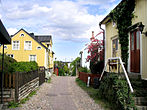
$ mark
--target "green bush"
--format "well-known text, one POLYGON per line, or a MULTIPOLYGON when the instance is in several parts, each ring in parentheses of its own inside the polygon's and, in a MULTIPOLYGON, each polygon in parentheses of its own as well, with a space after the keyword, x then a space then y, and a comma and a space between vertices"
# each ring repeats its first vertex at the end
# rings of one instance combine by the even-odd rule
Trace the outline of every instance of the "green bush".
POLYGON ((90 69, 93 74, 101 74, 103 70, 104 66, 104 61, 100 61, 96 63, 90 62, 90 69))
POLYGON ((76 67, 73 67, 72 70, 72 75, 70 76, 76 76, 76 67))
POLYGON ((87 67, 79 67, 78 70, 79 72, 83 72, 88 73, 89 71, 87 67))
POLYGON ((38 64, 35 62, 16 62, 12 63, 9 69, 10 72, 27 72, 35 70, 39 69, 38 68, 38 64))
POLYGON ((118 110, 130 110, 131 108, 136 109, 132 98, 132 94, 129 91, 129 89, 127 81, 122 79, 119 79, 118 74, 114 73, 109 73, 105 76, 104 76, 102 81, 101 82, 98 93, 100 97, 106 100, 112 104, 113 106, 114 104, 113 109, 118 110))
POLYGON ((61 76, 63 76, 64 72, 64 70, 60 68, 59 69, 58 75, 61 76))
MULTIPOLYGON (((4 73, 9 73, 10 72, 10 68, 12 68, 11 65, 12 64, 15 62, 16 62, 16 60, 6 55, 4 55, 4 73)), ((0 72, 2 72, 2 55, 0 53, 0 72)))

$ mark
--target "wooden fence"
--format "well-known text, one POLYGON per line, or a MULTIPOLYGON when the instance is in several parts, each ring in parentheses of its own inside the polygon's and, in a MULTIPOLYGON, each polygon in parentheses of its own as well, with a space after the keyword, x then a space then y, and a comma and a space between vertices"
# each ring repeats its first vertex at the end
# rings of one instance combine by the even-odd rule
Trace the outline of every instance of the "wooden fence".
POLYGON ((15 88, 15 74, 4 74, 3 78, 4 76, 3 81, 3 87, 6 88, 15 88))
POLYGON ((79 79, 86 83, 87 83, 88 79, 89 76, 90 78, 90 85, 94 84, 93 83, 93 79, 97 77, 98 78, 100 78, 100 74, 90 74, 83 72, 79 72, 79 79))
POLYGON ((41 69, 35 71, 27 72, 18 72, 10 74, 5 73, 3 76, 3 88, 6 89, 14 89, 15 91, 15 99, 14 99, 16 102, 25 97, 33 90, 43 83, 45 82, 45 69, 41 68, 41 69))
POLYGON ((20 87, 30 81, 36 78, 37 77, 39 77, 39 74, 43 74, 43 71, 39 72, 41 71, 35 70, 37 71, 25 72, 21 72, 11 73, 13 74, 9 73, 10 74, 6 73, 4 74, 3 87, 6 88, 15 88, 16 84, 17 81, 18 83, 18 85, 16 86, 20 87))

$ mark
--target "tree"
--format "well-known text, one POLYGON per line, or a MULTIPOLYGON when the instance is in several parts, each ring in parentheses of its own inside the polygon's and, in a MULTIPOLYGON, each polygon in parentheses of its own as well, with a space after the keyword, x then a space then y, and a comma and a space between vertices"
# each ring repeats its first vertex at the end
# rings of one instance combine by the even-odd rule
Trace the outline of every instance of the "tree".
POLYGON ((96 39, 94 36, 90 39, 91 41, 91 42, 87 47, 89 55, 88 55, 86 60, 88 61, 86 62, 90 61, 90 69, 93 74, 100 73, 101 72, 103 68, 104 63, 103 59, 104 60, 103 56, 104 56, 103 41, 103 40, 96 39))
POLYGON ((80 68, 80 57, 78 57, 73 61, 72 61, 70 65, 72 72, 72 76, 76 76, 76 65, 78 69, 79 66, 80 68))

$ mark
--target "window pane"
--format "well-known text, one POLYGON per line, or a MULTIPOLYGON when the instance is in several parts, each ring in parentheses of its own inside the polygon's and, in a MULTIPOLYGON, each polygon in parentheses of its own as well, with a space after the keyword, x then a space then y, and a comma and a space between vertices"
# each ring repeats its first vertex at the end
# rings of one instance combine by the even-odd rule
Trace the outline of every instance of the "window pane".
POLYGON ((134 33, 132 33, 131 36, 131 50, 134 50, 134 33))
POLYGON ((136 33, 136 38, 137 36, 136 41, 137 45, 136 43, 137 46, 135 47, 138 49, 140 49, 140 32, 138 30, 136 33))
POLYGON ((112 41, 112 47, 113 45, 112 49, 113 53, 112 51, 112 57, 116 57, 116 55, 118 48, 118 38, 113 40, 112 41))
POLYGON ((24 49, 29 50, 33 49, 32 48, 32 44, 31 41, 25 41, 25 45, 24 49))
POLYGON ((30 61, 36 61, 36 55, 30 55, 30 61))
POLYGON ((19 48, 19 41, 13 41, 13 48, 14 50, 18 50, 19 48))

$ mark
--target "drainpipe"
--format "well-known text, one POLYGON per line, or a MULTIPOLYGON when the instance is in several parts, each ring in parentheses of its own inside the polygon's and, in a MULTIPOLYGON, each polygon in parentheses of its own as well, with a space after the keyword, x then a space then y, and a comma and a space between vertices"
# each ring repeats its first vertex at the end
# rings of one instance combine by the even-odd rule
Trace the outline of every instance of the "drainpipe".
POLYGON ((99 26, 100 28, 103 32, 103 44, 104 54, 103 52, 104 56, 103 54, 104 64, 105 67, 105 31, 101 26, 102 23, 100 21, 99 26))

